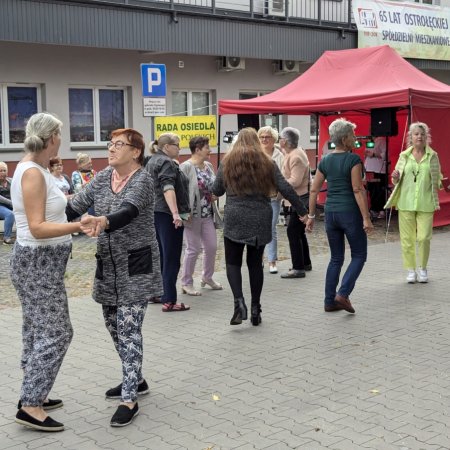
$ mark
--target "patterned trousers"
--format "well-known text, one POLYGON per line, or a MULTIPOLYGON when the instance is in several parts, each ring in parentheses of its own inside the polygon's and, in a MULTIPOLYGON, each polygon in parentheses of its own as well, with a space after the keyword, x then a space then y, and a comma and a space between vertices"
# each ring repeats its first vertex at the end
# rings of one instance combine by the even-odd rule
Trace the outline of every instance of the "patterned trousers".
POLYGON ((142 330, 142 326, 147 307, 147 302, 145 302, 116 306, 103 305, 103 314, 106 326, 111 336, 122 363, 123 378, 122 387, 122 402, 135 402, 137 399, 137 393, 138 383, 143 379, 142 374, 143 347, 142 330))
POLYGON ((13 249, 10 262, 11 276, 12 281, 22 305, 23 319, 22 333, 23 339, 23 349, 21 363, 24 375, 21 391, 21 401, 24 406, 41 406, 52 388, 62 362, 73 336, 73 329, 70 321, 67 297, 64 282, 64 275, 72 244, 62 244, 54 246, 36 247, 22 246, 16 243, 13 249))

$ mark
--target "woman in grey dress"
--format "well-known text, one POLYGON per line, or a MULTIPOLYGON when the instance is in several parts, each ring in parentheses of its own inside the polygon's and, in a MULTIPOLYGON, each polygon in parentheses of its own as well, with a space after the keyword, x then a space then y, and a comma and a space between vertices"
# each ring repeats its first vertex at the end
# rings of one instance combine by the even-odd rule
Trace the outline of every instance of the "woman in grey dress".
POLYGON ((251 296, 251 321, 254 326, 261 324, 261 312, 260 299, 264 278, 262 264, 264 248, 272 239, 272 214, 271 199, 278 191, 290 201, 300 218, 306 219, 307 209, 284 178, 277 166, 268 155, 263 152, 257 133, 253 128, 244 128, 239 133, 236 141, 225 157, 220 167, 212 190, 215 195, 220 196, 226 193, 227 197, 224 212, 224 242, 227 277, 234 296, 234 313, 229 325, 237 325, 247 318, 247 308, 243 297, 241 268, 244 248, 247 247, 247 264, 249 273, 251 296))
POLYGON ((105 324, 111 336, 122 363, 123 382, 115 388, 109 389, 106 393, 106 398, 120 398, 121 402, 111 421, 111 426, 127 426, 139 412, 137 396, 148 393, 148 386, 142 375, 143 348, 142 343, 142 326, 149 298, 162 295, 162 285, 159 260, 159 253, 154 226, 154 195, 152 178, 142 166, 145 146, 142 135, 133 129, 120 129, 112 132, 111 141, 108 145, 109 153, 109 167, 98 173, 96 177, 78 194, 69 203, 68 214, 71 218, 85 213, 94 203, 97 217, 87 216, 80 221, 89 236, 98 236, 97 251, 97 266, 94 285, 93 299, 102 305, 105 324))

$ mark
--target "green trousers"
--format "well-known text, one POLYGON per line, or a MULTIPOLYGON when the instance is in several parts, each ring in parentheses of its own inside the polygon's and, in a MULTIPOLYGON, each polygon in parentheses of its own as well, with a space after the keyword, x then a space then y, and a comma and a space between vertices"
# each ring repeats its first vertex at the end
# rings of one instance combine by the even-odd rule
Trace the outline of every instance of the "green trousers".
POLYGON ((405 211, 399 210, 399 226, 403 263, 404 268, 409 269, 414 269, 418 266, 426 270, 430 252, 430 245, 432 236, 433 212, 405 211), (416 264, 416 242, 418 250, 418 259, 416 264))

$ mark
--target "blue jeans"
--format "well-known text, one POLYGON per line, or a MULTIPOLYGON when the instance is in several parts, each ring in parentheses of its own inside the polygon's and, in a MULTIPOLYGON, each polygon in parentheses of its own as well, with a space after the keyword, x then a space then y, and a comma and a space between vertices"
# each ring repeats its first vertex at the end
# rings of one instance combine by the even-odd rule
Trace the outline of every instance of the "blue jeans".
POLYGON ((178 275, 180 270, 184 227, 180 227, 176 229, 173 223, 172 215, 160 212, 154 212, 154 219, 156 234, 160 252, 160 260, 163 283, 164 295, 161 297, 162 303, 177 303, 177 295, 176 284, 178 275))
POLYGON ((15 221, 15 218, 12 210, 3 205, 0 205, 0 219, 4 219, 4 239, 7 239, 11 238, 13 226, 15 221))
POLYGON ((334 305, 336 293, 344 297, 348 298, 352 292, 367 258, 367 236, 363 228, 363 221, 360 212, 325 212, 325 225, 331 254, 331 258, 327 269, 325 285, 325 305, 330 306, 334 305), (338 286, 341 269, 344 263, 345 247, 345 238, 347 238, 351 251, 351 261, 342 279, 341 285, 338 291, 336 291, 338 286))
POLYGON ((271 242, 267 246, 267 253, 269 262, 277 262, 277 225, 279 218, 281 206, 281 201, 276 200, 272 199, 271 201, 272 213, 272 238, 271 242))

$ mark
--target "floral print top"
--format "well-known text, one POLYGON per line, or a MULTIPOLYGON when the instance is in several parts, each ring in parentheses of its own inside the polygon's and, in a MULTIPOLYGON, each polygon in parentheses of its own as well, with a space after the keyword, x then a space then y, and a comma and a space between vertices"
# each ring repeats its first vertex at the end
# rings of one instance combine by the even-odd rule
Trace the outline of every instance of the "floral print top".
MULTIPOLYGON (((212 206, 212 186, 215 180, 215 175, 211 168, 206 165, 203 170, 197 167, 195 168, 197 177, 198 186, 200 194, 200 204, 201 218, 205 218, 212 217, 213 213, 212 206)), ((194 202, 193 215, 194 217, 198 216, 197 209, 197 201, 194 202)))

